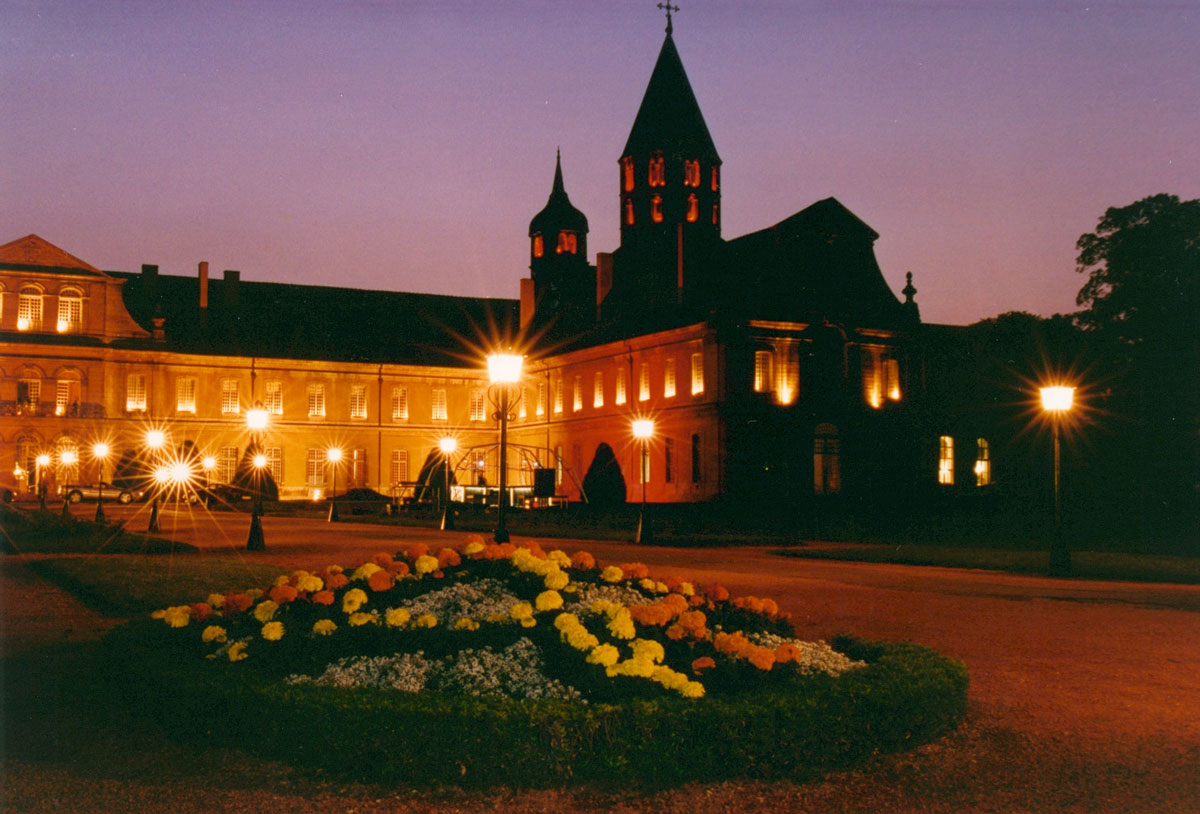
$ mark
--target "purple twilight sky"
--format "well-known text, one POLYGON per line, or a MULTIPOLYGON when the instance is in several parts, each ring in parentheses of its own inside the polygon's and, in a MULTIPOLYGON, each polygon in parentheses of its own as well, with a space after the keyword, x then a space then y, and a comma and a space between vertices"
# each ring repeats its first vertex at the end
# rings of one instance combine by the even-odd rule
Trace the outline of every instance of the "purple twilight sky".
MULTIPOLYGON (((558 146, 569 196, 589 218, 591 253, 618 246, 617 162, 664 36, 665 21, 653 0, 512 0, 312 2, 305 0, 72 2, 0 1, 0 67, 5 119, 0 131, 0 244, 33 232, 103 269, 132 270, 156 262, 166 274, 195 274, 197 261, 241 270, 244 279, 516 298, 519 278, 528 274, 527 222, 547 201, 558 146)), ((1105 209, 1160 192, 1200 198, 1200 2, 1057 0, 678 0, 674 37, 723 162, 723 233, 727 239, 771 225, 822 198, 833 195, 881 234, 875 249, 886 279, 897 293, 911 269, 926 321, 965 323, 1013 309, 1047 314, 1071 311, 1083 277, 1074 273, 1075 239, 1093 229, 1105 209)))

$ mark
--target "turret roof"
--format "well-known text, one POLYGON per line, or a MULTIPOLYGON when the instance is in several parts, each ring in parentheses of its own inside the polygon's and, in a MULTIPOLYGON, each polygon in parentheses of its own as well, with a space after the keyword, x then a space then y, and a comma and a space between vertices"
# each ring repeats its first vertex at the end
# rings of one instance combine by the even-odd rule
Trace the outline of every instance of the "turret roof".
POLYGON ((546 205, 530 222, 529 233, 531 237, 536 233, 552 232, 563 228, 585 233, 589 230, 586 215, 572 205, 564 187, 561 166, 561 154, 556 152, 556 167, 552 189, 546 205))
POLYGON ((668 154, 696 158, 703 157, 720 160, 672 37, 668 31, 622 155, 643 155, 655 149, 668 154))

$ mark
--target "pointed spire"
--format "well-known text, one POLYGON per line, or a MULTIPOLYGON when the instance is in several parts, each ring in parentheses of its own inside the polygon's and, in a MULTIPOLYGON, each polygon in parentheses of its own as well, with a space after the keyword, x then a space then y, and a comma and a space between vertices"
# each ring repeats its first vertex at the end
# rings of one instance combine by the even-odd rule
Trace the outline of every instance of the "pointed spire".
POLYGON ((720 160, 671 35, 669 28, 648 84, 622 155, 643 155, 655 150, 661 150, 668 154, 685 155, 691 158, 704 158, 720 160))
POLYGON ((552 187, 551 199, 557 194, 566 197, 565 187, 563 181, 561 165, 561 152, 560 148, 556 148, 556 166, 554 179, 552 187))
POLYGON ((588 229, 586 216, 572 205, 564 185, 561 163, 561 151, 556 149, 556 165, 552 189, 546 205, 532 220, 530 226, 530 236, 537 232, 555 232, 560 229, 568 229, 586 233, 588 229))

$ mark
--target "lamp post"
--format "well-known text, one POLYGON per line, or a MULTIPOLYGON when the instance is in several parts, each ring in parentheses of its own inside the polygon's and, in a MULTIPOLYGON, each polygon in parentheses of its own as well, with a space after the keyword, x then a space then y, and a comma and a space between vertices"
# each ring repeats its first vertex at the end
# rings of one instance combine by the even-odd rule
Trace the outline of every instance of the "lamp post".
POLYGON ((70 491, 64 488, 71 483, 71 479, 68 474, 71 468, 77 463, 78 459, 77 454, 72 450, 62 450, 59 456, 62 474, 60 487, 58 488, 63 489, 63 504, 61 512, 63 517, 69 517, 70 491))
POLYGON ((109 444, 102 442, 93 443, 92 450, 92 456, 98 463, 99 472, 98 483, 97 506, 94 521, 98 524, 104 523, 106 519, 103 507, 103 494, 105 471, 105 462, 110 452, 109 444))
MULTIPOLYGON (((165 483, 165 476, 160 479, 159 474, 166 471, 160 467, 156 467, 154 473, 154 494, 152 498, 150 519, 148 524, 147 531, 156 533, 160 531, 159 516, 159 504, 163 483, 165 483)), ((166 439, 165 433, 161 430, 154 429, 147 432, 145 436, 145 442, 155 462, 160 459, 162 449, 165 445, 166 439)))
POLYGON ((444 482, 442 514, 440 525, 441 530, 452 530, 454 526, 453 513, 451 509, 450 480, 450 457, 457 447, 456 438, 447 436, 441 439, 439 445, 443 458, 444 482))
POLYGON ((654 422, 649 419, 634 419, 632 423, 632 430, 634 437, 640 441, 639 470, 639 478, 641 486, 641 503, 636 534, 635 534, 634 544, 648 543, 653 537, 645 518, 646 508, 646 494, 647 445, 654 432, 654 422))
POLYGON ((41 511, 47 511, 46 500, 47 488, 45 482, 45 468, 50 464, 50 455, 43 453, 36 456, 35 462, 37 485, 37 491, 39 503, 39 507, 41 511))
POLYGON ((1061 497, 1060 492, 1061 463, 1060 452, 1060 423, 1073 404, 1074 387, 1057 385, 1039 388, 1043 410, 1049 414, 1052 426, 1053 441, 1054 479, 1054 529, 1050 551, 1050 574, 1055 575, 1067 575, 1071 569, 1070 552, 1065 542, 1062 531, 1061 497))
POLYGON ((332 483, 330 495, 330 505, 327 520, 329 522, 336 522, 340 519, 336 502, 337 494, 336 484, 337 472, 337 467, 343 456, 343 452, 340 448, 334 447, 327 450, 326 459, 330 467, 332 475, 332 483))
POLYGON ((495 543, 509 543, 510 537, 505 522, 505 516, 507 497, 507 428, 511 410, 516 404, 510 404, 509 388, 520 381, 523 363, 523 356, 510 353, 495 353, 488 356, 488 369, 490 382, 499 389, 498 411, 494 416, 499 419, 501 428, 500 445, 499 498, 497 525, 494 535, 495 543))
POLYGON ((255 453, 251 459, 254 470, 255 491, 246 548, 252 551, 265 551, 265 543, 261 521, 263 510, 263 497, 264 471, 267 465, 267 459, 262 450, 262 438, 268 423, 268 413, 259 402, 255 402, 254 406, 246 412, 247 426, 250 432, 255 453))

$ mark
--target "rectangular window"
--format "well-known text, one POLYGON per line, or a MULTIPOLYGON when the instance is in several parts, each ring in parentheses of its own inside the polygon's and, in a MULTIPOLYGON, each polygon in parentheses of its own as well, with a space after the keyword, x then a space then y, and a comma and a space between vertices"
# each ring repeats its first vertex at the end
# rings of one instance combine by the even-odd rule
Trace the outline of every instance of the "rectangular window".
POLYGON ((282 415, 283 411, 282 382, 278 381, 267 381, 265 384, 264 397, 264 408, 270 415, 282 415))
POLYGON ((283 479, 282 447, 267 447, 264 451, 267 461, 267 468, 270 473, 273 480, 277 486, 281 486, 283 479))
POLYGON ((431 419, 443 421, 448 420, 447 397, 446 389, 437 388, 432 390, 431 399, 431 419))
POLYGON ((635 173, 633 159, 630 155, 623 158, 621 162, 622 168, 623 185, 624 191, 628 192, 634 189, 635 173))
POLYGON ((545 415, 547 402, 547 395, 548 383, 545 381, 539 381, 538 386, 536 408, 535 412, 537 416, 541 416, 545 415))
POLYGON ((353 419, 363 419, 367 418, 367 387, 364 385, 352 385, 350 393, 350 417, 353 419))
POLYGON ((622 405, 626 404, 627 397, 626 392, 627 388, 626 371, 624 367, 618 366, 616 373, 616 379, 614 403, 617 405, 622 405))
POLYGON ((578 411, 582 409, 582 379, 581 375, 576 375, 574 378, 573 389, 573 411, 578 411))
POLYGON ((700 169, 700 162, 697 160, 685 160, 684 165, 684 185, 691 187, 699 187, 701 174, 700 169))
POLYGON ((665 398, 670 398, 675 396, 676 392, 676 370, 674 358, 665 359, 664 376, 664 390, 663 394, 665 398))
POLYGON ((954 481, 954 461, 953 438, 949 436, 940 436, 939 444, 938 483, 944 485, 953 485, 954 481))
POLYGON ((664 438, 664 465, 665 469, 664 480, 668 483, 672 482, 673 478, 673 439, 669 438, 664 438))
POLYGON ((221 411, 223 415, 236 414, 240 412, 239 389, 239 381, 231 379, 226 379, 221 381, 221 411))
POLYGON ((71 409, 73 405, 78 405, 79 395, 79 382, 74 380, 57 380, 56 386, 55 415, 61 416, 66 415, 71 409))
POLYGON ((704 376, 703 355, 700 353, 693 353, 691 357, 691 392, 693 396, 704 393, 704 376))
POLYGON ((974 468, 976 479, 976 486, 981 488, 991 484, 991 468, 990 449, 988 441, 983 438, 977 438, 977 457, 974 468))
POLYGON ((325 398, 325 385, 322 383, 310 383, 307 387, 307 413, 309 417, 324 417, 326 413, 325 398))
POLYGON ((79 331, 82 321, 82 311, 83 299, 78 295, 60 295, 58 306, 57 330, 61 333, 79 331))
POLYGON ((561 373, 555 376, 553 412, 560 415, 563 411, 563 381, 561 373))
POLYGON ((885 390, 888 399, 895 401, 901 400, 901 391, 899 369, 899 361, 895 358, 884 358, 885 390))
POLYGON ((699 484, 701 481, 702 470, 701 469, 701 443, 699 434, 693 434, 691 437, 691 479, 693 484, 699 484))
POLYGON ((528 394, 526 388, 522 387, 520 391, 518 403, 518 419, 523 420, 527 417, 528 394))
POLYGON ((326 459, 325 452, 322 450, 309 448, 306 453, 306 473, 305 477, 306 483, 309 487, 315 487, 325 484, 325 465, 326 459))
POLYGON ((19 293, 18 306, 18 330, 40 330, 42 322, 42 295, 39 289, 24 289, 19 293))
POLYGON ((398 484, 409 480, 408 467, 409 463, 407 450, 393 450, 391 454, 390 469, 391 484, 398 484))
POLYGON ((407 387, 398 386, 392 388, 391 405, 391 416, 394 421, 405 421, 409 419, 408 398, 407 387))
POLYGON ((753 385, 754 392, 769 392, 773 391, 772 372, 772 355, 770 351, 761 350, 755 352, 754 380, 753 385))
POLYGON ((41 379, 22 379, 18 381, 17 400, 19 404, 28 407, 36 407, 40 399, 41 379))
POLYGON ((220 447, 217 463, 217 481, 225 483, 231 483, 235 475, 238 463, 238 449, 236 446, 220 447))
POLYGON ((652 187, 659 187, 665 185, 665 165, 663 156, 660 151, 656 151, 650 156, 648 167, 648 184, 652 187))
POLYGON ((146 378, 144 373, 131 373, 126 376, 126 412, 145 411, 147 406, 146 378))
POLYGON ((864 398, 871 407, 876 408, 881 407, 883 403, 881 373, 879 361, 880 348, 862 347, 860 354, 860 363, 863 385, 864 398))
POLYGON ((486 405, 485 401, 486 397, 485 391, 481 390, 473 390, 470 395, 470 409, 469 420, 474 422, 486 420, 486 405))
POLYGON ((596 371, 594 375, 593 390, 593 407, 599 408, 604 406, 604 379, 602 371, 596 371))
POLYGON ((368 474, 367 457, 367 450, 362 448, 357 448, 352 451, 350 464, 350 483, 355 488, 364 488, 367 483, 368 474))
POLYGON ((640 364, 639 383, 639 388, 638 401, 647 401, 650 397, 650 379, 649 364, 644 362, 640 364))

